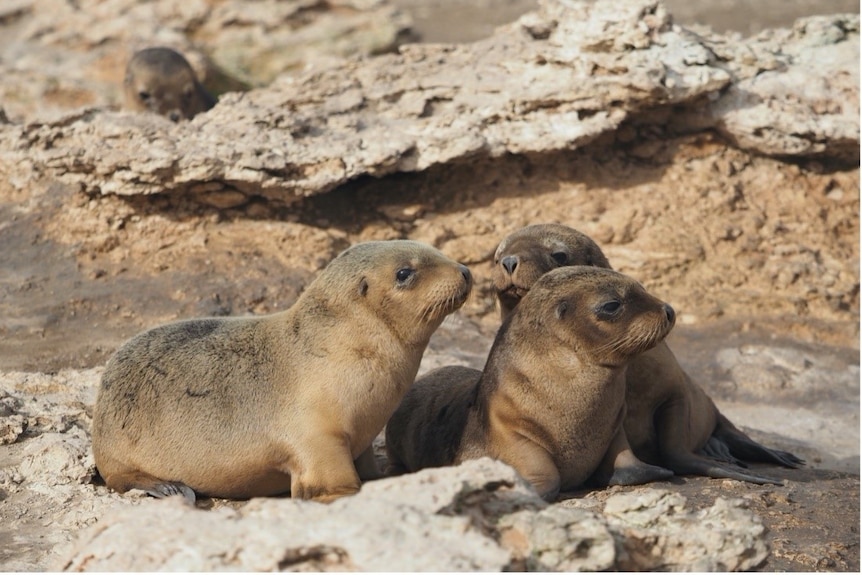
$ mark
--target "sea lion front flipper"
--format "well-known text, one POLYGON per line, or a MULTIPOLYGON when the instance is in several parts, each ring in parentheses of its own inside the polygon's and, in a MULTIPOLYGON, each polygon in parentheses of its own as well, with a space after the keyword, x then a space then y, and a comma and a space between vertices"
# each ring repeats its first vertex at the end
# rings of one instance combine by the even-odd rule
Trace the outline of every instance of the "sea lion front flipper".
POLYGON ((599 467, 587 482, 591 485, 601 486, 616 485, 638 485, 670 478, 674 475, 671 470, 645 463, 636 457, 629 444, 624 429, 621 425, 609 446, 599 467))
POLYGON ((305 436, 295 444, 303 446, 292 468, 281 470, 291 475, 291 498, 308 499, 328 503, 340 497, 357 493, 362 485, 351 454, 349 443, 343 435, 337 432, 328 433, 317 429, 315 434, 305 436))
POLYGON ((654 417, 661 463, 678 475, 697 475, 715 478, 726 478, 758 484, 768 484, 783 485, 782 481, 759 475, 734 466, 693 453, 686 443, 689 438, 688 432, 690 412, 686 401, 672 401, 661 408, 654 417))
POLYGON ((504 455, 498 458, 512 466, 524 479, 528 481, 542 498, 549 502, 554 502, 559 494, 562 484, 560 473, 549 452, 537 443, 513 429, 497 429, 497 445, 505 446, 504 455))
POLYGON ((805 461, 789 452, 771 449, 759 444, 733 425, 728 419, 719 412, 717 416, 718 421, 712 437, 726 445, 730 453, 735 457, 750 461, 758 462, 773 463, 790 468, 797 468, 805 464, 805 461))
POLYGON ((362 481, 367 481, 379 479, 383 477, 383 475, 377 465, 372 446, 369 446, 366 450, 362 452, 358 458, 354 462, 358 475, 362 481))

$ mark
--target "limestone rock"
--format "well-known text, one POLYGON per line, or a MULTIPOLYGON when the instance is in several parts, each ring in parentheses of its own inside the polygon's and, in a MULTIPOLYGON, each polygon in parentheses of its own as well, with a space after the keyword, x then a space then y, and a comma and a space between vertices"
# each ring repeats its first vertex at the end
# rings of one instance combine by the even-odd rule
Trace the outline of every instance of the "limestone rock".
POLYGON ((29 483, 41 485, 45 490, 51 490, 61 485, 88 483, 95 474, 95 465, 90 447, 89 435, 77 427, 65 433, 45 433, 28 442, 24 454, 25 458, 19 467, 20 474, 25 477, 29 483))
MULTIPOLYGON (((742 148, 780 157, 824 156, 859 163, 859 15, 814 16, 798 20, 792 30, 775 30, 765 31, 739 48, 734 48, 734 59, 730 63, 738 80, 711 105, 711 113, 721 131, 742 148)), ((725 51, 731 44, 725 40, 712 44, 719 53, 725 51)))
POLYGON ((816 26, 801 24, 806 32, 779 34, 772 40, 753 39, 751 44, 698 35, 675 25, 658 0, 616 0, 593 4, 547 0, 538 11, 500 29, 488 39, 467 45, 406 45, 395 55, 356 59, 300 76, 282 76, 269 88, 225 95, 214 109, 178 126, 156 117, 97 111, 84 112, 45 123, 5 127, 0 134, 0 169, 15 183, 43 174, 76 184, 91 193, 128 195, 185 194, 217 206, 237 206, 246 198, 261 196, 287 205, 304 196, 322 193, 361 176, 423 170, 436 164, 514 153, 538 153, 580 147, 640 113, 669 105, 689 113, 665 114, 665 122, 683 123, 674 129, 696 130, 717 125, 740 144, 768 154, 845 156, 848 146, 858 145, 858 88, 846 57, 858 44, 858 16, 835 17, 832 28, 842 34, 807 32, 816 26), (796 72, 813 60, 829 62, 823 69, 846 80, 825 81, 792 107, 793 116, 774 117, 776 102, 791 104, 799 91, 785 89, 804 80, 796 72), (770 70, 775 82, 756 96, 770 114, 742 122, 753 107, 733 95, 751 93, 743 82, 765 85, 760 69, 770 70), (760 138, 766 123, 775 137, 760 138))
POLYGON ((718 498, 713 506, 697 512, 685 511, 686 498, 678 493, 648 488, 611 496, 606 503, 604 511, 613 530, 617 532, 625 552, 618 565, 622 570, 721 571, 751 570, 767 559, 768 551, 765 541, 765 530, 760 519, 746 509, 744 501, 718 498))
MULTIPOLYGON (((239 510, 222 509, 212 512, 199 511, 174 500, 146 502, 136 508, 103 519, 83 536, 72 555, 57 566, 69 570, 174 570, 195 571, 242 570, 246 571, 273 570, 454 571, 501 570, 509 563, 509 555, 491 539, 472 528, 468 514, 448 516, 429 511, 435 506, 427 494, 433 494, 444 508, 470 492, 498 489, 514 473, 504 465, 486 462, 441 470, 429 470, 437 479, 428 482, 414 481, 401 497, 389 501, 385 489, 363 489, 358 495, 338 500, 330 505, 287 499, 254 499, 239 510), (142 540, 134 535, 143 531, 151 535, 142 540), (498 472, 489 474, 483 468, 489 465, 498 472), (413 496, 425 502, 412 506, 413 496), (462 492, 448 487, 461 484, 462 492)), ((379 481, 390 484, 412 480, 399 478, 379 481)))
POLYGON ((661 568, 672 569, 749 569, 765 558, 764 530, 758 518, 735 503, 719 502, 698 514, 684 510, 684 497, 662 490, 641 490, 641 496, 627 494, 608 501, 609 517, 589 510, 546 504, 510 466, 486 458, 451 467, 424 470, 419 473, 367 483, 359 493, 328 505, 288 499, 256 498, 239 509, 221 508, 207 513, 174 500, 140 502, 136 507, 108 515, 82 535, 72 552, 55 566, 67 570, 336 570, 439 571, 524 569, 531 570, 588 570, 661 568), (135 537, 145 531, 147 538, 135 537))
POLYGON ((83 106, 119 105, 121 98, 121 84, 126 63, 135 51, 150 46, 168 46, 183 53, 206 85, 216 93, 267 84, 280 73, 317 67, 349 55, 381 53, 394 50, 409 35, 410 19, 386 0, 192 0, 179 3, 169 0, 82 0, 74 3, 63 0, 16 0, 4 2, 0 12, 0 33, 10 40, 0 43, 0 71, 5 79, 0 89, 0 98, 11 117, 29 117, 41 109, 67 110, 83 106))
POLYGON ((589 511, 558 506, 551 506, 539 512, 522 511, 502 518, 498 525, 501 543, 511 551, 517 566, 528 571, 597 571, 614 570, 619 568, 614 536, 603 517, 589 511))

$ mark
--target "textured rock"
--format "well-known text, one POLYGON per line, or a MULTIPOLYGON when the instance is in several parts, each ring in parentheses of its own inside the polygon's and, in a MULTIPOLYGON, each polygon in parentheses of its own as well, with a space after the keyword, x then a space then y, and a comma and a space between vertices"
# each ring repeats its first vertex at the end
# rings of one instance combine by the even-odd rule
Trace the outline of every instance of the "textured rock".
POLYGON ((124 66, 135 50, 156 45, 172 47, 185 54, 201 79, 216 93, 265 84, 281 73, 320 66, 348 55, 390 52, 408 35, 411 20, 385 0, 194 0, 178 3, 171 0, 85 0, 70 2, 63 0, 16 0, 3 2, 0 12, 0 32, 10 40, 0 43, 0 71, 5 79, 0 88, 0 99, 10 117, 29 117, 34 111, 120 104, 124 66))
POLYGON ((707 39, 675 25, 657 0, 618 0, 591 4, 547 0, 540 9, 482 41, 464 46, 404 45, 398 55, 353 60, 298 77, 282 76, 269 88, 225 95, 213 110, 179 126, 155 117, 90 111, 39 124, 5 127, 0 134, 0 168, 16 185, 42 173, 79 185, 90 193, 129 195, 164 193, 185 194, 220 207, 237 206, 256 195, 287 204, 305 196, 322 193, 361 176, 420 170, 442 163, 514 153, 538 153, 579 147, 644 111, 671 105, 682 111, 665 116, 677 129, 696 130, 718 125, 731 138, 762 153, 803 156, 820 155, 845 157, 849 146, 858 145, 858 88, 851 80, 859 74, 845 58, 858 44, 858 16, 835 17, 831 28, 800 22, 801 31, 748 42, 712 35, 707 39), (797 104, 782 89, 802 81, 793 72, 815 58, 831 62, 830 75, 843 71, 848 80, 825 81, 797 104), (757 95, 765 110, 792 108, 792 115, 743 120, 752 104, 729 89, 747 82, 761 83, 762 70, 770 70, 777 83, 757 95), (772 128, 769 138, 759 136, 767 123, 772 128), (824 105, 810 107, 813 98, 824 105))
MULTIPOLYGON (((70 558, 57 566, 69 570, 238 570, 253 571, 289 570, 454 571, 500 570, 508 564, 510 555, 489 538, 471 528, 469 513, 451 517, 431 511, 435 504, 427 497, 417 506, 412 505, 412 497, 433 493, 444 507, 452 505, 471 492, 500 489, 500 485, 514 478, 513 471, 500 464, 487 461, 446 470, 432 470, 424 474, 435 478, 428 482, 407 480, 413 486, 404 490, 404 495, 392 501, 378 490, 363 489, 357 496, 341 499, 330 505, 287 499, 254 499, 239 510, 221 509, 210 513, 192 509, 178 501, 150 502, 103 520, 83 537, 70 558), (142 541, 133 534, 142 530, 153 535, 142 541), (489 464, 497 473, 488 473, 489 464)), ((382 480, 390 484, 405 480, 382 480)))
POLYGON ((376 570, 431 571, 520 569, 537 570, 596 570, 628 568, 703 569, 747 569, 755 566, 765 558, 764 528, 753 514, 721 500, 698 515, 684 510, 685 498, 666 491, 647 490, 639 497, 624 495, 608 501, 611 519, 587 510, 546 505, 507 465, 484 458, 454 467, 435 469, 366 484, 358 495, 338 500, 330 505, 284 499, 255 499, 241 508, 204 512, 185 505, 180 500, 150 501, 103 519, 82 536, 71 555, 56 565, 65 570, 376 570), (144 539, 134 536, 142 531, 150 535, 144 539))
MULTIPOLYGON (((859 18, 837 15, 813 17, 799 20, 792 30, 767 30, 745 44, 750 58, 740 57, 740 50, 734 47, 733 58, 729 64, 738 79, 711 107, 711 115, 718 123, 718 128, 740 147, 769 155, 792 157, 823 155, 857 163, 859 159, 859 18)), ((716 53, 724 56, 728 48, 729 39, 707 43, 716 53)))
POLYGON ((615 545, 615 539, 605 520, 596 514, 582 509, 552 506, 537 513, 522 511, 502 518, 498 525, 500 542, 511 551, 517 567, 530 571, 598 571, 619 569, 619 560, 615 545))
POLYGON ((625 570, 694 571, 733 571, 754 569, 767 558, 768 552, 764 536, 765 530, 760 519, 746 510, 744 501, 740 499, 729 501, 718 497, 712 507, 696 512, 685 511, 686 498, 679 494, 659 489, 643 489, 636 492, 615 495, 608 499, 604 511, 612 528, 622 535, 620 541, 627 555, 622 558, 617 567, 625 570))

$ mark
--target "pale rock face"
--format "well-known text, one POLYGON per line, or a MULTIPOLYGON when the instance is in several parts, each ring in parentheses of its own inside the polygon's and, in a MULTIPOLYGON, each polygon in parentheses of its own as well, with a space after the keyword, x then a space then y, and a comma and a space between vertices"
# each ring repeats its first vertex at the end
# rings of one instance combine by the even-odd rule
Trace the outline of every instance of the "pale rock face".
POLYGON ((0 145, 0 167, 11 173, 13 183, 43 173, 93 193, 127 195, 188 194, 199 201, 220 207, 240 206, 254 195, 288 205, 303 197, 323 193, 360 176, 416 171, 473 157, 576 149, 619 127, 622 122, 673 105, 664 122, 685 133, 715 127, 743 148, 778 157, 832 157, 849 161, 858 156, 858 15, 800 20, 794 29, 746 39, 709 33, 701 36, 675 24, 657 0, 616 0, 594 4, 549 0, 519 21, 500 28, 491 37, 469 45, 405 45, 398 54, 368 59, 351 59, 298 76, 281 75, 267 88, 225 95, 214 109, 178 126, 159 118, 93 110, 30 126, 6 126, 0 145))
POLYGON ((37 112, 70 110, 82 106, 119 106, 125 65, 137 50, 158 46, 171 47, 185 55, 200 79, 217 93, 269 84, 277 75, 317 68, 349 56, 377 54, 394 51, 400 43, 410 38, 411 19, 387 0, 334 0, 326 2, 311 0, 194 0, 179 2, 168 0, 83 0, 75 3, 58 0, 9 0, 0 7, 0 31, 5 36, 0 45, 0 71, 5 79, 0 88, 0 100, 11 118, 29 118, 37 112))
POLYGON ((368 483, 357 496, 343 498, 329 505, 285 499, 255 499, 238 510, 228 509, 206 512, 189 507, 177 499, 146 502, 104 518, 82 535, 71 553, 54 567, 72 571, 185 570, 314 570, 495 571, 514 568, 544 570, 668 569, 740 570, 756 567, 766 556, 763 525, 740 503, 718 499, 713 506, 697 513, 685 509, 685 497, 663 490, 650 489, 638 494, 622 494, 608 500, 605 515, 588 510, 546 505, 512 469, 504 464, 484 458, 453 467, 423 470, 419 473, 368 483), (651 549, 658 540, 660 554, 651 549), (144 539, 135 536, 142 532, 150 534, 144 539))

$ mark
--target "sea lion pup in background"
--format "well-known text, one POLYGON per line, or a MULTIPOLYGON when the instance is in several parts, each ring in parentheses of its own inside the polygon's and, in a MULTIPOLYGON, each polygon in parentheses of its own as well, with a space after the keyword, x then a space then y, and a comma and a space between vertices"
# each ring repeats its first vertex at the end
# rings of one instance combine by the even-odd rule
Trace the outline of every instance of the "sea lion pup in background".
MULTIPOLYGON (((483 371, 457 366, 438 368, 415 382, 386 426, 386 444, 392 473, 457 463, 487 455, 512 465, 547 500, 554 500, 560 491, 580 486, 602 465, 614 465, 620 450, 618 439, 625 414, 625 372, 628 359, 661 342, 675 324, 671 307, 650 295, 634 280, 611 270, 583 266, 558 269, 541 277, 499 329, 483 371)), ((642 482, 671 475, 667 470, 641 464, 642 482)))
MULTIPOLYGON (((646 462, 667 467, 677 474, 691 474, 719 478, 728 478, 762 484, 781 482, 740 468, 745 466, 744 461, 773 463, 794 469, 804 462, 793 454, 764 447, 747 436, 722 415, 707 394, 684 372, 666 343, 662 342, 654 348, 632 359, 627 372, 627 412, 625 432, 636 456, 646 462)), ((512 313, 522 298, 542 275, 562 266, 591 265, 610 269, 610 265, 598 246, 587 236, 567 226, 556 224, 539 224, 526 227, 511 234, 500 243, 495 255, 494 282, 503 319, 512 313)))
POLYGON ((197 114, 211 109, 216 103, 216 99, 199 83, 193 70, 185 58, 174 50, 162 47, 142 49, 134 55, 127 65, 124 82, 124 108, 134 111, 149 111, 168 117, 173 123, 183 119, 190 120, 197 114))
POLYGON ((179 494, 194 502, 194 492, 216 497, 243 498, 291 493, 292 497, 327 501, 359 491, 361 479, 379 477, 370 446, 413 381, 429 338, 447 315, 463 305, 472 287, 470 271, 430 246, 405 240, 359 243, 339 254, 314 280, 289 310, 261 317, 192 319, 160 326, 132 338, 109 360, 102 378, 93 415, 93 450, 97 468, 109 488, 121 492, 136 488, 158 497, 179 494))

